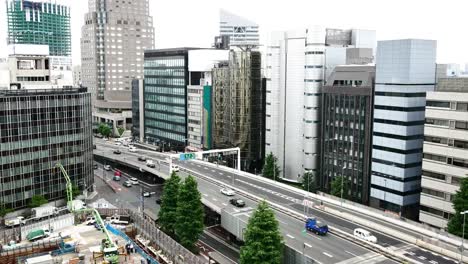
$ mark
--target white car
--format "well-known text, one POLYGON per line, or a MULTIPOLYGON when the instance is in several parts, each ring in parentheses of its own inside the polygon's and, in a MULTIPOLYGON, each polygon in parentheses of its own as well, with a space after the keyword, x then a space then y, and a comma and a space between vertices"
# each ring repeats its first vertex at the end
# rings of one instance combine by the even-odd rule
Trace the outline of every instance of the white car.
POLYGON ((177 165, 172 165, 172 171, 177 172, 181 171, 180 170, 179 166, 177 165))
POLYGON ((118 146, 122 145, 122 143, 117 141, 118 142, 113 143, 118 146))
POLYGON ((356 228, 353 233, 355 237, 365 240, 372 243, 377 243, 377 238, 374 236, 368 231, 361 228, 356 228))
POLYGON ((109 165, 105 165, 104 168, 104 170, 109 171, 111 170, 111 166, 109 165))
POLYGON ((137 148, 136 150, 136 147, 132 146, 130 148, 129 146, 129 151, 132 152, 136 152, 137 148))
POLYGON ((221 193, 227 196, 234 196, 235 194, 236 193, 232 190, 227 188, 222 188, 221 191, 221 193))
POLYGON ((150 192, 144 191, 146 192, 143 192, 142 196, 145 197, 150 197, 151 196, 150 192))
POLYGON ((140 184, 139 183, 139 182, 137 178, 133 177, 129 179, 129 182, 134 185, 140 184))

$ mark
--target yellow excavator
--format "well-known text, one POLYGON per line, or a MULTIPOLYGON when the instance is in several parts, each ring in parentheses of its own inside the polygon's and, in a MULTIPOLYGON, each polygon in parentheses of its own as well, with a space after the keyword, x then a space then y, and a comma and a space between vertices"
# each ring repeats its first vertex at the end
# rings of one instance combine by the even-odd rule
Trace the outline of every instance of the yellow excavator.
POLYGON ((73 200, 72 183, 68 174, 62 164, 58 163, 57 162, 56 167, 60 169, 62 173, 66 180, 67 207, 71 213, 91 212, 95 218, 96 222, 100 227, 104 234, 105 234, 106 238, 102 240, 101 247, 101 253, 94 257, 94 259, 103 258, 105 263, 114 264, 119 264, 119 249, 112 240, 104 222, 101 217, 99 213, 96 209, 88 208, 80 209, 75 211, 73 200))

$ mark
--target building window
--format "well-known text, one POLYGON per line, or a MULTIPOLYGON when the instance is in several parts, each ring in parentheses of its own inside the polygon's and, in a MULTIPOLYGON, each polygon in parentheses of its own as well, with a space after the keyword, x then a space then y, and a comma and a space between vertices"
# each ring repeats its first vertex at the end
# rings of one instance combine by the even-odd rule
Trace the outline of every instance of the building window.
POLYGON ((420 192, 433 196, 438 197, 444 199, 445 199, 445 193, 443 192, 430 189, 426 188, 422 188, 422 191, 420 192))
POLYGON ((445 183, 446 179, 446 176, 443 174, 438 173, 424 170, 422 171, 422 175, 427 177, 435 179, 444 181, 445 183))
POLYGON ((426 124, 430 125, 443 126, 447 127, 449 126, 449 122, 448 120, 436 119, 426 118, 425 123, 426 124))
POLYGON ((448 143, 448 139, 446 138, 437 137, 429 136, 425 136, 424 139, 424 141, 429 142, 440 144, 442 144, 447 145, 448 143))
POLYGON ((456 121, 455 124, 455 128, 458 129, 464 130, 468 130, 468 122, 458 121, 456 121))
POLYGON ((426 106, 430 107, 445 108, 450 108, 450 102, 436 101, 435 101, 430 100, 426 101, 426 106))
POLYGON ((439 155, 432 154, 426 153, 425 152, 423 158, 426 159, 432 160, 435 161, 442 162, 446 163, 447 161, 447 157, 439 155))
POLYGON ((461 103, 457 102, 456 106, 456 110, 458 111, 462 111, 467 112, 468 110, 468 103, 461 103))

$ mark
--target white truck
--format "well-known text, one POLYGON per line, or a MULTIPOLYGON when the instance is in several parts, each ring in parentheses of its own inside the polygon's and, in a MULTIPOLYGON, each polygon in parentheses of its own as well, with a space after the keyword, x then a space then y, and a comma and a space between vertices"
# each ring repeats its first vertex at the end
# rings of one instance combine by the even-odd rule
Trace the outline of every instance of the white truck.
POLYGON ((56 215, 58 214, 58 210, 56 207, 48 205, 44 205, 46 206, 42 206, 31 209, 32 217, 32 218, 39 219, 47 217, 56 215))
POLYGON ((81 200, 73 200, 72 203, 74 210, 80 210, 86 208, 86 203, 81 200))
POLYGON ((110 217, 106 217, 106 221, 112 224, 116 224, 127 225, 129 224, 130 217, 128 216, 114 215, 110 217))
POLYGON ((23 216, 17 216, 19 217, 8 218, 10 219, 5 219, 5 226, 10 227, 14 227, 20 225, 24 225, 26 223, 23 216))
POLYGON ((54 262, 54 261, 51 255, 47 254, 49 255, 45 255, 31 258, 26 259, 25 264, 53 264, 54 262))

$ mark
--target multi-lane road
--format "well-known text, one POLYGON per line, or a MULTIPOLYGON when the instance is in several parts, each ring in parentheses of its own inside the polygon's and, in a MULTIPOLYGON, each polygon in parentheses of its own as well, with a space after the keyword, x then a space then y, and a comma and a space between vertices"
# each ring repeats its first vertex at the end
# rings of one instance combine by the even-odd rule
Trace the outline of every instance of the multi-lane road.
MULTIPOLYGON (((322 263, 396 263, 383 256, 362 247, 358 243, 354 243, 332 235, 321 237, 302 232, 304 228, 304 223, 277 211, 277 217, 286 243, 299 251, 303 251, 304 243, 312 247, 305 247, 305 254, 322 263)), ((302 203, 304 197, 292 191, 282 189, 267 183, 234 174, 228 171, 205 165, 201 163, 184 161, 179 163, 180 167, 190 170, 194 175, 198 174, 211 177, 226 184, 233 185, 243 190, 300 213, 304 211, 302 203)), ((161 175, 162 173, 167 174, 169 169, 164 163, 154 169, 147 168, 144 163, 137 160, 138 155, 142 155, 157 160, 166 157, 158 153, 140 150, 136 153, 130 153, 123 147, 119 147, 122 152, 121 156, 111 153, 117 146, 107 143, 100 142, 94 154, 105 156, 137 167, 139 166, 146 171, 161 175)), ((422 263, 429 264, 452 264, 454 261, 421 250, 413 245, 409 245, 397 239, 372 231, 377 237, 380 245, 388 247, 422 263)), ((221 208, 229 207, 228 198, 223 196, 219 191, 219 186, 198 178, 200 192, 203 194, 203 198, 221 208)), ((359 226, 351 222, 329 214, 314 208, 309 208, 309 214, 322 219, 330 225, 350 233, 359 226)), ((249 207, 255 207, 256 203, 245 198, 249 207)), ((244 216, 247 220, 249 216, 247 212, 244 216)))

